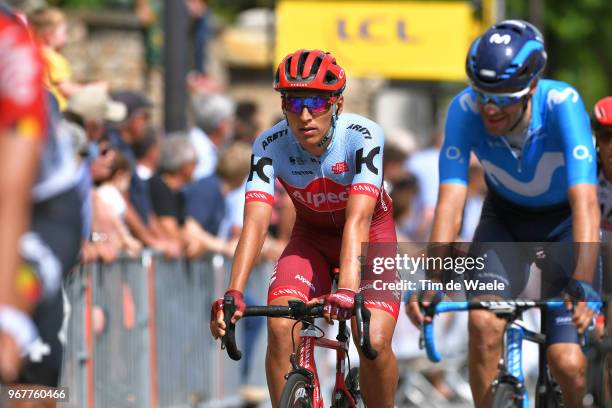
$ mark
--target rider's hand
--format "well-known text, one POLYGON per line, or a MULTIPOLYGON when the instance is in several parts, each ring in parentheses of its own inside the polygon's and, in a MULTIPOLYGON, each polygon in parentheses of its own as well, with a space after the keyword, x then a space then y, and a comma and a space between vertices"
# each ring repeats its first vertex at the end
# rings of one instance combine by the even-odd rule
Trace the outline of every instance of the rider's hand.
POLYGON ((409 295, 405 306, 406 313, 411 321, 415 327, 420 328, 423 323, 428 323, 432 322, 432 318, 429 316, 424 316, 421 311, 422 307, 428 307, 435 295, 435 291, 427 291, 420 293, 414 292, 409 295))
POLYGON ((569 310, 573 309, 572 321, 579 333, 583 334, 587 328, 591 325, 594 316, 599 313, 602 307, 602 302, 598 293, 588 283, 576 280, 571 283, 569 293, 576 298, 577 298, 578 302, 573 302, 569 295, 565 297, 566 307, 569 310))
POLYGON ((345 320, 350 319, 353 313, 355 301, 356 292, 347 288, 340 288, 334 293, 326 296, 324 303, 324 317, 329 323, 332 320, 345 320))
POLYGON ((19 372, 21 361, 21 357, 25 356, 32 345, 38 337, 38 332, 36 327, 28 314, 21 310, 11 306, 4 306, 0 305, 0 382, 13 382, 17 377, 19 372))
MULTIPOLYGON (((219 298, 213 302, 211 306, 210 325, 211 333, 215 339, 217 339, 225 335, 226 326, 224 321, 223 310, 223 298, 219 298)), ((231 319, 232 323, 236 323, 243 315, 246 309, 246 305, 244 301, 242 292, 235 290, 228 290, 225 294, 225 296, 231 296, 234 298, 234 302, 236 309, 231 319)))

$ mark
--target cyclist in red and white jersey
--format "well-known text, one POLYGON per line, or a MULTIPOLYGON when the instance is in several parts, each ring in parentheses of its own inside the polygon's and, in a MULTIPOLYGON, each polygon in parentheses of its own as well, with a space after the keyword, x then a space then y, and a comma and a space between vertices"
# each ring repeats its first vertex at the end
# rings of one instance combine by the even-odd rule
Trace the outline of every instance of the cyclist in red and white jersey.
MULTIPOLYGON (((595 104, 594 111, 591 120, 591 125, 596 137, 598 152, 598 196, 601 212, 601 221, 603 273, 603 292, 609 296, 612 296, 612 95, 602 99, 595 104)), ((607 313, 609 321, 612 321, 612 306, 608 305, 607 313)))
POLYGON ((596 137, 599 157, 598 180, 598 195, 601 211, 602 242, 612 242, 612 95, 602 99, 596 103, 593 116, 591 122, 596 137))
POLYGON ((37 166, 47 126, 44 98, 42 60, 36 48, 31 41, 26 26, 0 1, 0 223, 1 227, 0 240, 0 382, 11 382, 17 378, 21 357, 37 337, 37 330, 29 316, 30 307, 20 294, 17 282, 17 275, 21 261, 20 257, 19 240, 29 227, 31 202, 31 193, 37 174, 37 166))
MULTIPOLYGON (((392 202, 383 187, 382 162, 384 139, 380 126, 361 116, 342 112, 344 101, 342 94, 346 84, 345 74, 332 55, 318 50, 300 50, 286 56, 279 65, 275 77, 274 88, 281 93, 282 108, 286 119, 266 131, 255 140, 246 192, 244 225, 233 263, 227 294, 233 297, 238 308, 232 319, 239 319, 244 309, 243 292, 250 272, 262 247, 271 216, 275 178, 281 182, 291 197, 296 209, 296 219, 290 241, 280 258, 270 282, 268 304, 285 306, 289 300, 310 301, 331 292, 332 269, 340 267, 337 293, 325 297, 326 318, 346 319, 352 314, 355 294, 361 290, 372 313, 371 332, 373 347, 378 350, 378 358, 372 361, 362 358, 360 364, 360 387, 366 403, 373 407, 392 407, 398 375, 396 360, 390 346, 399 308, 399 293, 375 291, 373 281, 377 279, 394 281, 397 271, 389 269, 375 276, 368 266, 374 256, 396 256, 396 238, 392 215, 392 202), (363 276, 360 276, 362 243, 369 243, 363 276)), ((290 370, 291 338, 292 322, 286 319, 270 319, 268 325, 267 379, 273 405, 278 406, 285 380, 284 375, 290 370)), ((211 333, 217 338, 224 334, 222 303, 220 299, 213 304, 211 315, 211 333)))

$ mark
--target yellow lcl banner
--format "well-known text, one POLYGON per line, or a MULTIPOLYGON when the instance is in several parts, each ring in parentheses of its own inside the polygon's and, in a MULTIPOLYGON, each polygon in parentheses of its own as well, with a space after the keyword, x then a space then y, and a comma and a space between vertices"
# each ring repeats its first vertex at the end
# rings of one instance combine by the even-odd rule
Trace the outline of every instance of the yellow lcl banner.
POLYGON ((287 54, 301 48, 308 49, 317 48, 332 52, 350 76, 375 76, 393 79, 460 81, 465 79, 465 59, 468 48, 479 27, 473 17, 473 11, 469 4, 460 2, 318 1, 279 0, 277 4, 276 59, 277 63, 287 54))

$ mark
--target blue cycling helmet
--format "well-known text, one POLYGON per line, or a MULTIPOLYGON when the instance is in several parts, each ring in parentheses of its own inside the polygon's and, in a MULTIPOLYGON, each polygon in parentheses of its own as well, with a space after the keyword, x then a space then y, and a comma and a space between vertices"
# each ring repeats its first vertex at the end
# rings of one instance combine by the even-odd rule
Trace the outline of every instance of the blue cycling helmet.
POLYGON ((533 81, 544 69, 547 58, 543 38, 539 30, 531 24, 521 20, 506 20, 493 25, 490 29, 472 43, 466 59, 466 68, 467 74, 473 86, 485 92, 498 93, 517 92, 531 85, 533 81))

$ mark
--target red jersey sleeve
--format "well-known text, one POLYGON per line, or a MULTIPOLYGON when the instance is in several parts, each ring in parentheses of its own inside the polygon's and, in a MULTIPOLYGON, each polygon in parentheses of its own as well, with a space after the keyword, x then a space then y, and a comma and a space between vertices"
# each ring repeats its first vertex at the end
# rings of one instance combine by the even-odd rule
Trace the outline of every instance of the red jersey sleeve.
POLYGON ((47 126, 45 92, 43 86, 43 64, 39 49, 33 41, 27 28, 13 16, 0 12, 0 130, 13 129, 25 137, 41 138, 45 135, 47 126))

